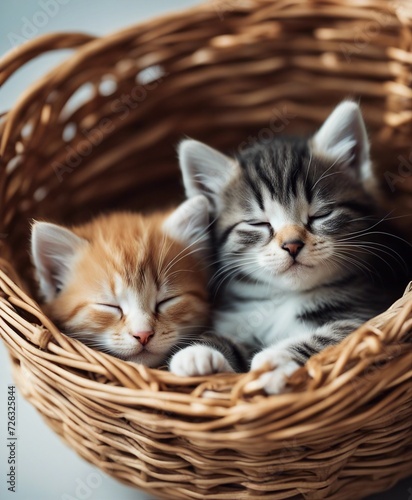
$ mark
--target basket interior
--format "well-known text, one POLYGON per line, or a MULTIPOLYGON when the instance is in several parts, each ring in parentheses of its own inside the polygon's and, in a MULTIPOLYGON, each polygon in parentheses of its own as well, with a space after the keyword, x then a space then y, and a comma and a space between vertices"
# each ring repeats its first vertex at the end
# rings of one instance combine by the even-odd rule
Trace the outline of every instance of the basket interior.
MULTIPOLYGON (((269 140, 278 134, 313 133, 340 100, 352 97, 360 101, 372 143, 372 155, 388 211, 397 208, 400 214, 412 208, 411 179, 406 177, 391 193, 384 172, 397 171, 401 157, 409 161, 412 134, 411 91, 405 85, 405 67, 388 55, 387 45, 398 46, 403 30, 394 13, 388 17, 368 6, 368 14, 380 24, 380 31, 363 50, 345 45, 353 41, 343 28, 362 22, 363 9, 354 10, 351 17, 342 12, 340 17, 329 15, 327 7, 299 16, 275 15, 264 1, 253 13, 240 7, 218 11, 210 5, 166 19, 162 18, 102 39, 90 39, 66 61, 32 87, 2 123, 0 131, 3 135, 1 166, 5 171, 0 231, 8 235, 2 242, 9 261, 22 277, 27 277, 29 225, 32 218, 67 223, 77 223, 103 211, 118 209, 149 210, 181 200, 183 195, 175 148, 182 137, 189 136, 231 153, 255 142, 269 140), (328 32, 334 26, 335 38, 328 32)), ((78 46, 78 37, 66 35, 66 45, 78 46)))

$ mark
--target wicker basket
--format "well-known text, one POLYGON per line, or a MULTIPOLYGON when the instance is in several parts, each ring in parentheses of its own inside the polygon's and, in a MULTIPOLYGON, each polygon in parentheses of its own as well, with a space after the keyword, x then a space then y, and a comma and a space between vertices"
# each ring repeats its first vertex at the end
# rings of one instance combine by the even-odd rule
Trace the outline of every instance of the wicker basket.
MULTIPOLYGON (((355 499, 389 487, 412 471, 412 343, 412 292, 406 294, 391 309, 358 330, 337 347, 330 348, 315 357, 291 379, 293 393, 270 397, 247 391, 247 383, 257 375, 218 375, 207 378, 180 379, 165 372, 127 363, 90 349, 60 333, 36 304, 28 254, 29 221, 34 217, 74 223, 102 210, 127 207, 138 209, 166 204, 183 196, 174 146, 186 134, 223 149, 237 147, 275 134, 313 131, 342 97, 359 97, 374 147, 373 153, 384 203, 402 215, 412 209, 412 3, 381 0, 222 0, 150 21, 104 38, 64 33, 42 36, 9 53, 0 63, 0 78, 3 83, 27 61, 50 50, 74 49, 69 59, 32 85, 1 120, 0 333, 10 352, 16 385, 56 432, 84 458, 120 480, 166 499, 355 499)), ((399 217, 404 228, 410 228, 410 218, 399 217)))

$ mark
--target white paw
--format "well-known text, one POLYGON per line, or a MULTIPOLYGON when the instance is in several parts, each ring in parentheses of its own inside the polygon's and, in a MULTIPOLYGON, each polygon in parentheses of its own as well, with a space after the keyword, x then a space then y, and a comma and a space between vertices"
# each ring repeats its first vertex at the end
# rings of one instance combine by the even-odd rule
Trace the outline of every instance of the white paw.
POLYGON ((287 352, 283 351, 278 351, 273 348, 267 348, 255 355, 251 364, 251 370, 257 370, 266 368, 270 368, 271 371, 264 373, 255 381, 250 385, 254 388, 263 388, 267 394, 278 394, 284 392, 285 390, 288 377, 294 373, 300 366, 297 362, 293 360, 287 352))
POLYGON ((181 376, 193 376, 206 375, 223 372, 232 372, 234 371, 222 353, 212 348, 205 345, 192 345, 181 350, 172 357, 169 364, 169 370, 176 375, 181 376))

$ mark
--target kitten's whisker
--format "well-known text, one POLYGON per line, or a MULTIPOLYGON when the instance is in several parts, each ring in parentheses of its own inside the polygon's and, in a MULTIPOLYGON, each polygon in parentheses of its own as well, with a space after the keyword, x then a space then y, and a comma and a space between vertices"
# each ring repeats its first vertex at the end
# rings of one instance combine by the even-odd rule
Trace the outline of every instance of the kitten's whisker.
POLYGON ((238 270, 243 266, 236 266, 231 269, 230 272, 223 274, 223 276, 221 280, 214 287, 214 297, 212 298, 216 299, 219 290, 224 282, 229 278, 238 274, 238 270))
MULTIPOLYGON (((403 265, 406 271, 408 268, 407 263, 397 251, 386 245, 376 242, 370 242, 364 243, 360 243, 350 244, 342 244, 334 245, 338 248, 347 248, 353 251, 361 251, 361 249, 370 250, 375 250, 380 252, 392 258, 396 262, 403 265)), ((378 254, 374 254, 379 258, 389 265, 385 259, 378 254)))
MULTIPOLYGON (((336 164, 341 159, 343 155, 340 155, 326 170, 319 178, 316 182, 312 187, 312 190, 313 192, 318 183, 328 176, 329 176, 328 173, 336 164)), ((335 172, 329 175, 332 175, 335 173, 342 173, 340 172, 335 172)))
POLYGON ((168 274, 168 279, 172 278, 174 276, 179 274, 180 273, 195 273, 196 271, 192 269, 179 269, 173 272, 168 274))
MULTIPOLYGON (((172 267, 178 265, 183 259, 188 257, 196 253, 204 250, 208 250, 208 247, 197 247, 188 252, 189 253, 184 253, 180 252, 180 256, 176 261, 176 258, 167 266, 165 270, 163 270, 162 274, 165 275, 169 272, 172 267)), ((186 249, 190 247, 186 247, 186 249)))
POLYGON ((357 235, 355 234, 364 233, 365 231, 369 231, 371 229, 373 229, 378 225, 388 219, 385 219, 392 213, 393 213, 394 210, 393 210, 380 219, 374 224, 373 225, 361 230, 348 233, 348 236, 357 235))
POLYGON ((338 251, 340 252, 335 252, 335 255, 339 258, 343 259, 345 262, 350 263, 354 266, 363 271, 367 271, 370 275, 377 274, 376 271, 372 272, 372 269, 364 262, 354 259, 352 254, 342 250, 338 251))
POLYGON ((355 219, 353 219, 348 222, 352 222, 364 220, 372 220, 376 221, 377 220, 377 224, 378 223, 385 221, 389 221, 407 217, 412 217, 412 214, 403 214, 398 216, 390 217, 388 216, 391 215, 395 210, 394 208, 380 219, 378 221, 375 217, 374 215, 369 215, 355 219))
POLYGON ((159 260, 159 262, 157 268, 157 276, 161 275, 161 270, 163 266, 166 256, 169 252, 173 244, 173 241, 170 242, 168 246, 167 250, 165 250, 166 246, 166 235, 165 233, 163 234, 162 247, 161 254, 159 260))
POLYGON ((368 236, 373 234, 376 235, 383 235, 387 236, 392 237, 405 243, 412 249, 412 244, 403 238, 399 236, 395 235, 391 233, 380 231, 367 231, 366 229, 366 232, 362 234, 356 235, 352 235, 347 238, 340 240, 343 241, 348 241, 364 236, 368 235, 368 236))
MULTIPOLYGON (((394 270, 392 266, 381 256, 377 253, 372 250, 372 249, 365 247, 362 249, 371 255, 373 255, 379 259, 386 265, 389 267, 392 272, 394 272, 394 270)), ((385 252, 386 254, 392 256, 390 257, 395 257, 393 256, 387 252, 385 252)), ((355 249, 350 249, 351 252, 355 251, 355 249)))
MULTIPOLYGON (((214 219, 214 220, 210 222, 203 232, 189 245, 185 247, 173 258, 164 271, 165 275, 167 273, 171 266, 175 264, 176 260, 189 249, 194 246, 198 244, 201 240, 209 237, 208 235, 208 231, 216 219, 214 219)), ((194 251, 198 251, 197 247, 196 249, 195 247, 194 251)))
POLYGON ((232 262, 227 263, 215 272, 212 276, 209 281, 212 283, 223 274, 227 273, 228 268, 230 270, 240 269, 239 268, 243 267, 244 264, 250 264, 254 263, 254 259, 249 261, 236 262, 236 264, 232 262))
POLYGON ((332 172, 326 175, 322 176, 322 178, 318 179, 318 180, 313 188, 314 190, 314 188, 320 181, 325 179, 331 176, 337 175, 341 174, 342 175, 345 173, 342 171, 338 171, 336 172, 332 172))
POLYGON ((210 278, 209 282, 213 284, 214 282, 218 280, 218 278, 227 276, 227 274, 231 274, 231 273, 236 271, 242 267, 242 264, 239 264, 235 265, 231 264, 230 266, 228 265, 221 269, 210 278))
POLYGON ((311 149, 310 151, 310 155, 308 164, 306 174, 304 185, 305 186, 307 185, 309 173, 312 161, 312 156, 313 158, 312 151, 311 149))
MULTIPOLYGON (((334 257, 329 257, 329 260, 330 262, 335 264, 336 268, 340 269, 343 267, 349 272, 353 271, 353 269, 348 265, 344 259, 344 257, 339 255, 335 255, 334 257)), ((364 272, 363 270, 360 271, 364 272)))
POLYGON ((201 332, 201 334, 202 333, 209 328, 208 327, 207 325, 192 325, 194 326, 187 325, 183 325, 176 328, 180 331, 181 330, 192 330, 197 334, 201 332), (197 332, 198 329, 200 332, 197 332))
MULTIPOLYGON (((215 290, 214 298, 216 298, 216 296, 220 287, 222 286, 223 282, 229 278, 230 278, 229 282, 227 284, 228 287, 233 280, 238 274, 238 269, 242 266, 238 266, 235 268, 233 268, 232 272, 227 274, 223 276, 222 280, 219 283, 215 290)), ((254 268, 253 266, 250 271, 242 277, 241 276, 241 280, 244 279, 254 273, 256 273, 254 272, 260 268, 256 264, 254 268)))
POLYGON ((222 259, 221 263, 222 262, 224 262, 224 266, 229 266, 236 265, 242 263, 249 263, 253 261, 255 261, 255 257, 250 256, 245 256, 239 259, 238 257, 236 261, 235 261, 228 258, 226 259, 222 259))

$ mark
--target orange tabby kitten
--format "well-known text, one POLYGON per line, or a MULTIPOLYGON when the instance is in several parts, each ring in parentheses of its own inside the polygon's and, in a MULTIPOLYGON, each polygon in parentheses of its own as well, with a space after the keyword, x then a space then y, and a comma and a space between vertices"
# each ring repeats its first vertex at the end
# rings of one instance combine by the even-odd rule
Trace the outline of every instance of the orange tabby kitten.
MULTIPOLYGON (((41 292, 45 300, 45 310, 65 332, 91 346, 126 360, 141 363, 153 367, 161 365, 177 346, 186 346, 208 327, 210 316, 205 268, 202 255, 206 244, 203 237, 208 224, 208 211, 206 198, 200 196, 187 201, 171 213, 155 213, 147 216, 131 213, 117 213, 101 216, 89 223, 69 229, 46 222, 35 222, 32 231, 32 253, 41 292)), ((221 367, 231 370, 230 365, 219 355, 221 367)))

